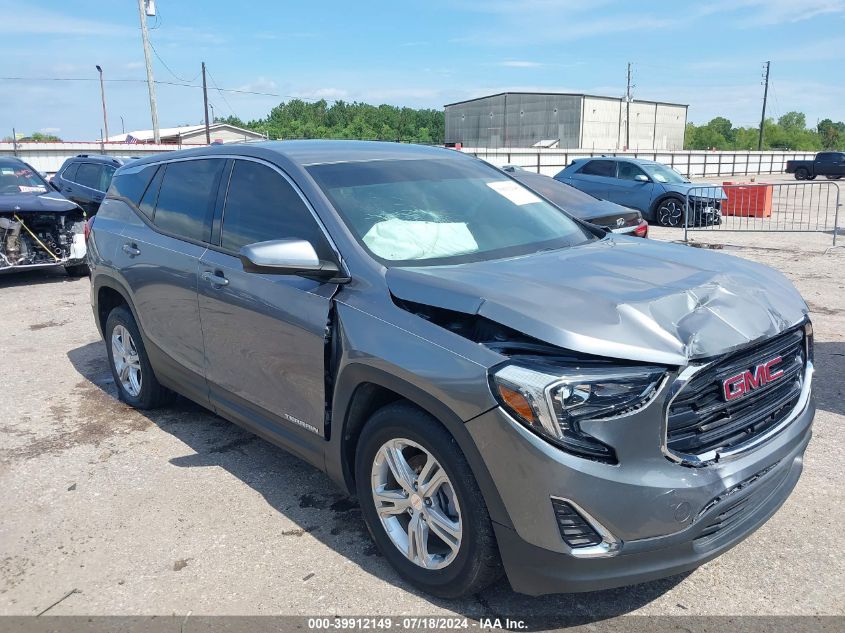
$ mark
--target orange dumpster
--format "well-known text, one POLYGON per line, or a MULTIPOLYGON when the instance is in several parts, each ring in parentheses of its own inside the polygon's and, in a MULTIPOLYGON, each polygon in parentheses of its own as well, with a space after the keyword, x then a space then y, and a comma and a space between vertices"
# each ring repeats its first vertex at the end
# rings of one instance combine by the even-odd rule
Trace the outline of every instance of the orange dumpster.
POLYGON ((727 200, 723 200, 722 209, 723 215, 730 216, 753 217, 767 218, 771 216, 772 205, 773 187, 765 184, 743 183, 724 182, 723 187, 727 200))

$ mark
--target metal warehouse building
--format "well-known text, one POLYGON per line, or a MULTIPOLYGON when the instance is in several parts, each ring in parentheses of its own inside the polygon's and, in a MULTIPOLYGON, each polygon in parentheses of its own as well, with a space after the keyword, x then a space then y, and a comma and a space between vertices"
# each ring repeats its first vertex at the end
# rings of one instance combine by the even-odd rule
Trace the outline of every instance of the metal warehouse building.
POLYGON ((593 149, 621 149, 626 147, 628 119, 627 114, 630 110, 630 149, 683 150, 688 105, 632 100, 629 108, 624 98, 605 97, 581 94, 543 93, 523 93, 509 92, 445 105, 446 143, 459 143, 468 148, 513 148, 538 146, 593 149))

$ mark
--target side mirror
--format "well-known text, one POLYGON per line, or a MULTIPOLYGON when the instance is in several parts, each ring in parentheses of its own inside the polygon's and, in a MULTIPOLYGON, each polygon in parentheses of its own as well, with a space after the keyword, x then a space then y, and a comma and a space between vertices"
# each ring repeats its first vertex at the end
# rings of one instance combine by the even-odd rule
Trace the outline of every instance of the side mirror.
POLYGON ((634 176, 634 180, 638 182, 648 182, 650 181, 649 177, 644 174, 638 174, 634 176))
POLYGON ((321 279, 334 279, 339 282, 338 276, 339 270, 336 264, 328 261, 320 260, 312 244, 306 240, 296 239, 285 239, 260 242, 243 246, 238 253, 245 272, 290 275, 296 275, 321 279))

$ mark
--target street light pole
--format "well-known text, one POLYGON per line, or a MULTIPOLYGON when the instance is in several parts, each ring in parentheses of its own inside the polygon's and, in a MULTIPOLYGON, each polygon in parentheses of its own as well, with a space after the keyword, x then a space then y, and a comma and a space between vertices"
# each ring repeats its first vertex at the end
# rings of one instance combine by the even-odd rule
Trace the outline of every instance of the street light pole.
POLYGON ((100 65, 96 65, 96 68, 99 74, 100 85, 101 91, 101 96, 103 115, 103 120, 105 132, 105 140, 108 140, 109 134, 107 118, 106 100, 105 97, 103 75, 103 71, 100 65))

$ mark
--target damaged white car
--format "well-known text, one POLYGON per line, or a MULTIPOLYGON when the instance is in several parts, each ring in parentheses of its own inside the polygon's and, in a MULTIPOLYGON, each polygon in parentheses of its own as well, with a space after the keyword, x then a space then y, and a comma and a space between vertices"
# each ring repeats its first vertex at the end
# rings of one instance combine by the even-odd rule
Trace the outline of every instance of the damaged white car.
POLYGON ((86 219, 84 211, 77 205, 53 190, 39 173, 29 165, 17 158, 0 158, 0 273, 21 269, 63 266, 70 276, 84 276, 88 274, 84 233, 86 219))

